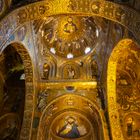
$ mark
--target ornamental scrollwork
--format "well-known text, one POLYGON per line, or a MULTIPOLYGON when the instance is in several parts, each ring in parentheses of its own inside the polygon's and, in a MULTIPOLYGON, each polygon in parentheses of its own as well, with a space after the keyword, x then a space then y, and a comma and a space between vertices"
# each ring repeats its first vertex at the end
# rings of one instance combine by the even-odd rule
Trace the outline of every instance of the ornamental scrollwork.
POLYGON ((32 20, 42 19, 42 18, 54 15, 63 14, 83 15, 84 16, 96 16, 103 17, 112 21, 114 21, 126 27, 133 33, 135 37, 139 39, 140 34, 139 30, 140 18, 139 14, 131 9, 128 8, 117 4, 106 1, 95 1, 93 0, 89 2, 88 0, 80 1, 69 0, 56 2, 55 0, 51 2, 45 1, 38 2, 25 6, 14 11, 2 20, 0 24, 1 25, 0 32, 2 35, 0 39, 0 43, 1 45, 5 43, 5 40, 8 40, 10 34, 11 34, 21 25, 26 22, 28 22, 32 20), (76 2, 77 7, 75 10, 75 3, 76 2), (64 7, 62 8, 59 7, 64 7))

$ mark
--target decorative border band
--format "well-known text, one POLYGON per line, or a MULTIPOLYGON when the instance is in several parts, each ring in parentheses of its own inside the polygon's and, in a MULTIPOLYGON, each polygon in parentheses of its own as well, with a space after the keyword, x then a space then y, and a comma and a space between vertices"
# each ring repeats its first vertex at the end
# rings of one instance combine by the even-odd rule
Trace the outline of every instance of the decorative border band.
POLYGON ((53 0, 51 1, 47 0, 45 1, 37 2, 20 8, 15 10, 12 12, 7 16, 1 20, 0 25, 0 46, 3 46, 13 32, 20 26, 26 22, 33 21, 31 20, 36 20, 50 16, 58 15, 63 14, 68 14, 80 16, 97 16, 105 18, 118 23, 124 26, 130 30, 134 35, 135 37, 139 39, 140 37, 140 14, 139 14, 135 11, 131 9, 111 2, 100 0, 97 1, 93 0, 53 0))

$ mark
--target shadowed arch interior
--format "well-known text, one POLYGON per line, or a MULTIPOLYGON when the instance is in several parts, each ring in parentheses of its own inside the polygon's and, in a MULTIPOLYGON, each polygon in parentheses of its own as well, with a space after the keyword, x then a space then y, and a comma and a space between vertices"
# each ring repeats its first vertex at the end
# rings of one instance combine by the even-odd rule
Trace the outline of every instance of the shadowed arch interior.
MULTIPOLYGON (((21 130, 19 135, 19 132, 18 135, 14 140, 20 137, 20 139, 27 139, 29 138, 31 134, 30 129, 32 125, 33 106, 34 95, 33 78, 33 69, 31 59, 29 54, 25 47, 22 44, 18 43, 12 43, 5 47, 1 53, 5 55, 5 65, 2 67, 0 68, 7 69, 2 71, 5 71, 5 75, 4 75, 6 79, 5 81, 5 85, 8 84, 8 87, 14 87, 18 88, 20 87, 19 91, 23 93, 23 97, 20 97, 16 96, 15 99, 20 101, 18 102, 23 102, 21 106, 23 106, 19 109, 23 117, 21 120, 22 124, 23 125, 20 125, 21 130), (25 137, 25 127, 28 127, 28 134, 27 132, 25 137), (9 59, 8 62, 6 59, 9 59), (22 75, 24 75, 25 73, 25 77, 23 76, 22 75), (21 83, 21 85, 18 84, 21 83), (25 101, 25 106, 24 104, 25 101), (7 77, 9 78, 6 78, 7 77)), ((11 113, 15 113, 16 107, 19 107, 20 105, 15 102, 15 106, 11 109, 13 109, 13 112, 11 113)), ((3 87, 5 94, 7 91, 7 86, 5 86, 3 87)), ((11 92, 13 91, 11 90, 10 90, 11 92)), ((7 96, 8 95, 3 95, 6 96, 7 96)), ((10 113, 12 112, 7 112, 10 113)), ((8 97, 4 97, 6 98, 8 97)))

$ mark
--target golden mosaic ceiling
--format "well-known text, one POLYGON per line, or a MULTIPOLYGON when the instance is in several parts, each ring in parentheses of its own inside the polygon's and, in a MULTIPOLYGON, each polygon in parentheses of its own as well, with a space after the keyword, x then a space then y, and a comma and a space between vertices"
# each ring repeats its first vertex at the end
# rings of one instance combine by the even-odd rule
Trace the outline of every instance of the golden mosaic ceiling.
POLYGON ((131 139, 136 138, 140 139, 139 117, 140 99, 139 93, 140 89, 139 81, 139 59, 140 55, 137 55, 138 49, 122 50, 125 45, 125 40, 122 44, 119 51, 112 51, 114 45, 125 36, 129 37, 129 29, 138 40, 140 35, 139 28, 140 23, 139 14, 126 7, 102 0, 97 1, 93 0, 48 0, 44 0, 17 9, 2 20, 0 26, 0 36, 1 52, 6 48, 8 44, 18 41, 12 45, 17 51, 22 58, 25 71, 25 82, 26 86, 25 103, 23 125, 20 136, 22 140, 27 140, 34 139, 43 140, 47 139, 52 140, 73 139, 84 140, 107 140, 111 139, 116 140, 131 139), (130 126, 136 129, 130 131, 130 126), (108 64, 108 71, 107 72, 107 63, 108 64), (37 20, 37 27, 35 23, 37 20), (114 58, 115 55, 118 60, 114 58), (121 53, 116 53, 120 51, 121 53))
POLYGON ((71 59, 74 58, 88 54, 93 51, 97 42, 99 35, 99 28, 96 24, 94 18, 90 17, 85 17, 67 16, 58 16, 60 17, 56 17, 50 18, 45 21, 44 22, 42 26, 39 30, 41 39, 43 43, 48 49, 52 54, 65 58, 71 59))

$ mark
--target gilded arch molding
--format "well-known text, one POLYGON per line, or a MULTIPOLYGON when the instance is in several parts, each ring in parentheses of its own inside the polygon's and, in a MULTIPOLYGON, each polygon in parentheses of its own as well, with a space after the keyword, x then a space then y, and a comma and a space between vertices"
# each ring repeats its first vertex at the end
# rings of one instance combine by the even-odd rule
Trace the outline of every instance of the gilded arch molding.
POLYGON ((138 13, 131 9, 114 3, 102 0, 74 0, 55 0, 51 1, 47 0, 45 1, 38 2, 19 8, 12 12, 0 22, 0 46, 3 46, 13 32, 20 26, 24 23, 32 20, 36 20, 41 18, 45 18, 49 16, 57 15, 62 14, 71 14, 79 16, 97 16, 105 18, 118 23, 124 26, 133 32, 134 36, 139 39, 140 37, 140 16, 138 13))
MULTIPOLYGON (((25 89, 26 87, 25 94, 25 101, 24 114, 22 126, 20 136, 20 140, 27 140, 31 138, 32 124, 33 115, 34 111, 34 90, 33 73, 33 67, 31 59, 31 57, 30 57, 28 52, 22 44, 18 42, 13 42, 9 44, 13 46, 12 47, 16 49, 17 53, 18 52, 22 59, 24 65, 25 77, 25 89)), ((0 53, 0 55, 3 51, 8 45, 6 45, 0 53)))
POLYGON ((115 140, 125 140, 125 138, 123 136, 122 130, 121 130, 119 114, 117 104, 116 86, 117 67, 117 63, 119 58, 122 54, 122 51, 126 49, 127 48, 134 46, 137 46, 132 40, 128 39, 124 39, 119 42, 113 51, 109 59, 108 65, 107 76, 107 94, 108 106, 108 110, 110 123, 112 135, 112 139, 115 140))

